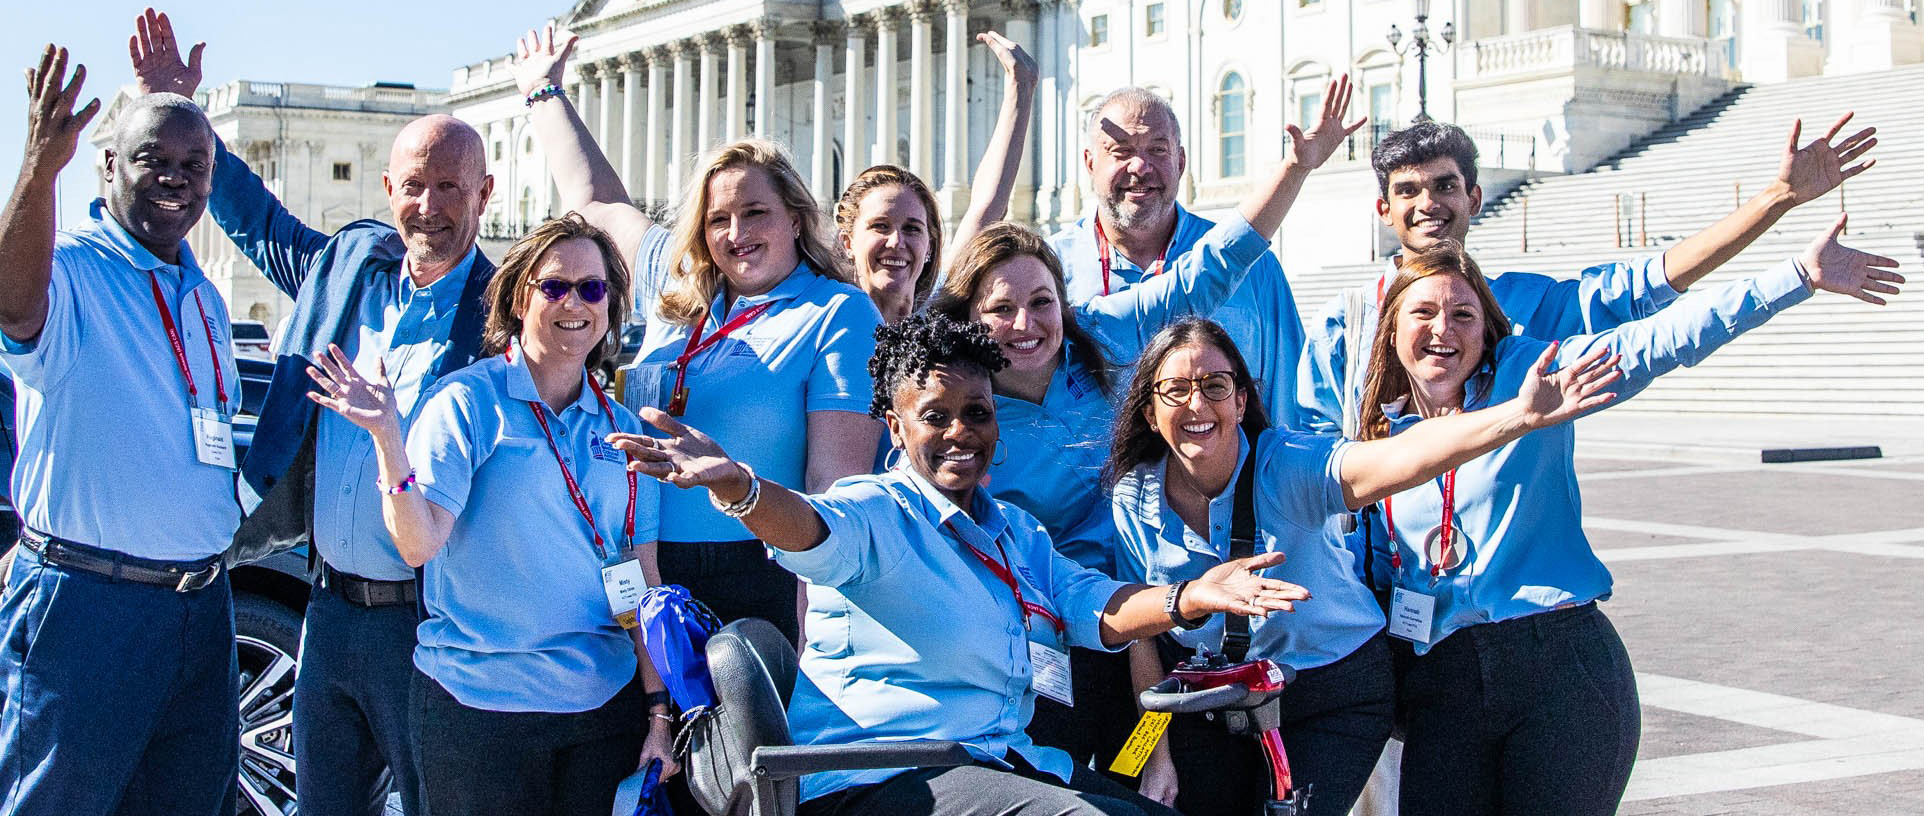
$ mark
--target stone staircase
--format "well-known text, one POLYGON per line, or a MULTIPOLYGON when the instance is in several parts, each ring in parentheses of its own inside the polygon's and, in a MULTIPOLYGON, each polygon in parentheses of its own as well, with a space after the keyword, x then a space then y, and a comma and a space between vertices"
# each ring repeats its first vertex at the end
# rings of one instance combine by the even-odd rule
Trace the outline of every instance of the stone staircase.
MULTIPOLYGON (((1773 178, 1792 119, 1803 117, 1805 140, 1816 137, 1846 110, 1856 114, 1844 134, 1870 124, 1878 127, 1877 165, 1839 189, 1790 213, 1743 253, 1707 278, 1699 288, 1746 276, 1798 252, 1847 209, 1851 216, 1845 244, 1897 259, 1912 282, 1889 306, 1877 307, 1825 292, 1732 343, 1698 367, 1675 371, 1617 411, 1708 416, 1809 416, 1924 420, 1924 107, 1924 65, 1871 74, 1817 78, 1735 90, 1641 140, 1590 172, 1536 179, 1487 206, 1470 233, 1470 248, 1487 272, 1526 271, 1569 277, 1595 262, 1657 252, 1719 219, 1773 178)), ((1306 321, 1341 287, 1373 278, 1381 264, 1350 264, 1291 279, 1306 321)))

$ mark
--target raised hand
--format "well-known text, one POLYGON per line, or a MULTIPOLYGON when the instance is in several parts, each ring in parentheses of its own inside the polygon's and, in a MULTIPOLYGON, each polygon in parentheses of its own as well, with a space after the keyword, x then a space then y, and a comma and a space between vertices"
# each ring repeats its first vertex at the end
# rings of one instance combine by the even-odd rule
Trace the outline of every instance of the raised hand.
MULTIPOLYGON (((1226 612, 1249 616, 1265 616, 1272 611, 1293 611, 1293 602, 1310 599, 1307 589, 1290 583, 1262 577, 1258 571, 1284 562, 1285 556, 1280 552, 1270 552, 1246 558, 1228 561, 1209 570, 1183 590, 1182 599, 1185 610, 1207 614, 1226 612)), ((1200 615, 1186 614, 1191 619, 1200 615)))
POLYGON ((1553 342, 1539 357, 1519 390, 1518 399, 1525 411, 1525 424, 1532 429, 1544 428, 1574 419, 1583 414, 1601 407, 1615 398, 1616 393, 1604 390, 1621 378, 1620 355, 1612 355, 1608 346, 1600 346, 1573 363, 1553 372, 1549 371, 1559 344, 1553 342))
POLYGON ((1893 259, 1860 251, 1838 243, 1838 237, 1846 230, 1848 214, 1841 214, 1827 233, 1812 242, 1799 258, 1815 289, 1847 295, 1875 305, 1885 305, 1886 301, 1877 294, 1894 295, 1899 293, 1898 285, 1906 282, 1904 276, 1891 270, 1900 265, 1893 259))
POLYGON ((682 488, 705 487, 726 489, 732 485, 746 492, 748 485, 747 473, 713 439, 664 412, 652 407, 643 407, 639 413, 641 419, 668 435, 665 439, 618 432, 609 436, 608 441, 629 454, 629 469, 682 488))
POLYGON ((76 64, 71 82, 66 81, 66 69, 69 56, 66 49, 48 44, 37 67, 26 71, 29 106, 25 158, 22 165, 22 177, 34 172, 55 174, 74 157, 81 133, 100 109, 100 102, 96 97, 76 112, 74 108, 86 75, 85 66, 76 64))
POLYGON ((1296 125, 1285 125, 1290 142, 1286 156, 1311 170, 1319 167, 1341 148, 1350 136, 1367 122, 1367 116, 1348 125, 1344 125, 1354 90, 1348 75, 1344 74, 1327 86, 1319 116, 1306 132, 1296 125))
POLYGON ((400 414, 391 384, 387 378, 384 362, 378 364, 375 378, 369 379, 362 376, 338 346, 330 344, 326 353, 319 355, 315 365, 308 366, 307 373, 321 388, 321 392, 307 392, 310 399, 342 416, 352 423, 378 436, 384 433, 399 434, 400 414))
POLYGON ((994 31, 988 31, 977 35, 976 40, 987 46, 1001 64, 1007 77, 1019 87, 1030 90, 1037 84, 1038 68, 1036 61, 1017 43, 994 31))
POLYGON ((1794 121, 1780 164, 1777 180, 1788 188, 1795 202, 1801 204, 1816 199, 1836 188, 1844 181, 1868 169, 1876 163, 1874 159, 1851 165, 1877 144, 1875 127, 1866 127, 1833 146, 1832 141, 1852 117, 1853 113, 1846 113, 1819 139, 1800 147, 1801 119, 1794 121))
POLYGON ((548 84, 561 86, 567 60, 579 38, 572 33, 566 33, 557 43, 555 23, 550 19, 541 29, 531 29, 517 42, 515 63, 513 69, 518 90, 525 96, 548 84))
POLYGON ((203 77, 200 60, 206 43, 195 43, 186 60, 182 61, 170 20, 166 14, 147 8, 136 20, 136 34, 129 39, 129 52, 140 93, 169 92, 193 98, 203 77))

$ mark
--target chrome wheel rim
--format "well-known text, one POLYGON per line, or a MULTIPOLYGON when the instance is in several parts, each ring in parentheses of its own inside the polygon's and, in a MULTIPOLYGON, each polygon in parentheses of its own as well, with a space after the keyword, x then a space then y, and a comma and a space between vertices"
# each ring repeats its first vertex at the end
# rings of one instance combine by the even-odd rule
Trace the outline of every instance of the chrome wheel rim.
POLYGON ((240 687, 239 702, 240 767, 238 781, 239 813, 266 816, 291 816, 297 813, 295 786, 296 766, 292 743, 292 715, 295 672, 298 665, 295 658, 269 642, 241 635, 236 640, 240 687))

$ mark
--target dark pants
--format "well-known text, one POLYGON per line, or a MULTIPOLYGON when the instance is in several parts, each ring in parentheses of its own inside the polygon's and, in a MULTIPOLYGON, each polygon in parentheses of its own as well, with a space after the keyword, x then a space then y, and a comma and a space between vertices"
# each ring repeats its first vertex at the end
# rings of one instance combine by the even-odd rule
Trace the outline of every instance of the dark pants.
POLYGON ((301 812, 310 816, 381 816, 391 788, 400 794, 405 812, 411 816, 422 814, 420 789, 410 747, 409 690, 415 671, 412 658, 420 616, 416 604, 363 607, 351 603, 318 584, 311 592, 301 645, 301 668, 295 683, 293 744, 299 773, 295 780, 301 812))
POLYGON ((663 583, 681 585, 716 614, 724 624, 741 618, 754 617, 769 621, 792 643, 799 643, 798 598, 798 579, 769 558, 765 546, 756 540, 725 542, 661 542, 658 546, 658 567, 663 583))
POLYGON ((1008 758, 1016 767, 1014 772, 981 765, 915 769, 876 784, 852 788, 805 802, 798 810, 799 816, 1174 816, 1175 812, 1083 767, 1076 767, 1067 787, 1054 777, 1035 770, 1013 753, 1008 758))
MULTIPOLYGON (((1281 733, 1296 789, 1310 789, 1305 815, 1347 814, 1368 779, 1392 730, 1394 681, 1386 636, 1379 634, 1344 658, 1323 666, 1300 671, 1280 696, 1281 733)), ((1190 816, 1248 816, 1256 813, 1270 794, 1270 772, 1255 735, 1230 735, 1220 721, 1198 714, 1176 715, 1169 730, 1171 756, 1178 773, 1177 808, 1190 816)))
POLYGON ((496 814, 571 816, 610 813, 618 784, 637 769, 647 728, 652 725, 638 679, 597 710, 572 713, 497 712, 471 708, 460 703, 436 681, 416 671, 410 694, 415 748, 428 811, 435 816, 492 816, 496 814))
POLYGON ((1457 630, 1426 654, 1412 659, 1400 692, 1407 720, 1400 803, 1404 816, 1555 813, 1576 816, 1614 814, 1626 787, 1640 739, 1640 711, 1630 660, 1614 628, 1594 604, 1457 630))
POLYGON ((1137 780, 1107 770, 1133 730, 1138 714, 1130 677, 1128 651, 1113 653, 1072 647, 1071 658, 1075 706, 1069 707, 1042 697, 1037 698, 1034 715, 1026 731, 1037 744, 1059 748, 1067 752, 1078 766, 1090 765, 1120 784, 1133 788, 1137 780))
POLYGON ((119 580, 47 564, 35 553, 20 546, 0 607, 6 634, 0 657, 6 696, 0 707, 0 812, 25 815, 98 816, 113 814, 223 815, 234 813, 238 765, 236 664, 231 587, 224 573, 204 589, 181 593, 170 588, 119 580))

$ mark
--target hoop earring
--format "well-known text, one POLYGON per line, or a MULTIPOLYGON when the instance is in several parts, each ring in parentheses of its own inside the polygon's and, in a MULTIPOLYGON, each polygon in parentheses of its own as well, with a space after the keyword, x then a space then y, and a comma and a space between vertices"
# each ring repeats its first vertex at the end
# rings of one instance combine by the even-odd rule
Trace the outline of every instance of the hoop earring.
POLYGON ((995 450, 990 463, 993 466, 998 466, 1004 464, 1007 458, 1007 450, 1000 439, 998 438, 995 444, 995 450))
POLYGON ((892 447, 884 454, 882 470, 887 471, 896 469, 904 453, 904 449, 897 447, 892 447))

